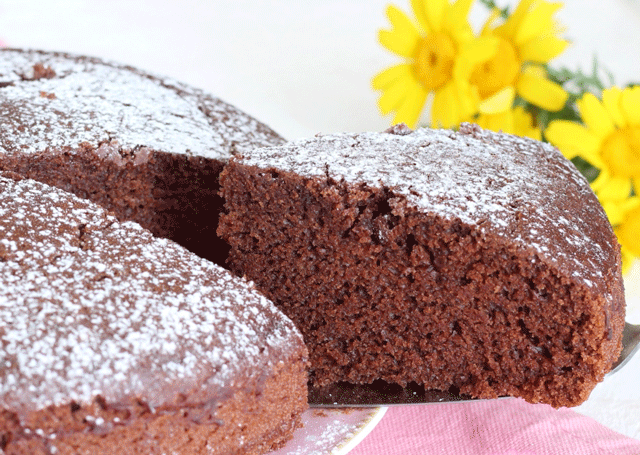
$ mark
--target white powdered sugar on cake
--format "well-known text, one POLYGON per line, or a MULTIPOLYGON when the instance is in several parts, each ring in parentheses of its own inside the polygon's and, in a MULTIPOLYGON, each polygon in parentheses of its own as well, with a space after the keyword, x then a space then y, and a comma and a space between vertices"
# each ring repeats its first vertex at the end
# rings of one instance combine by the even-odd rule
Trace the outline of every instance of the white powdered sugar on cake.
POLYGON ((183 393, 192 403, 204 403, 216 399, 222 387, 234 388, 234 378, 260 380, 262 372, 288 356, 294 346, 303 346, 298 330, 269 301, 256 292, 251 284, 190 253, 171 241, 156 238, 133 222, 121 223, 96 205, 32 180, 15 180, 0 175, 0 346, 0 407, 26 412, 71 402, 88 403, 98 395, 113 404, 134 398, 145 401, 151 407, 174 401, 183 393))
POLYGON ((0 153, 35 153, 47 150, 75 150, 84 142, 96 148, 103 143, 117 144, 120 149, 134 152, 139 146, 169 153, 194 155, 212 159, 225 160, 248 144, 266 146, 274 143, 273 134, 254 119, 225 103, 198 90, 165 78, 148 75, 132 68, 95 59, 53 53, 0 49, 0 111, 3 119, 0 125, 0 153), (41 78, 34 71, 36 64, 50 72, 41 78))
POLYGON ((533 261, 539 255, 555 260, 557 266, 569 270, 586 286, 591 287, 594 281, 602 281, 601 267, 603 250, 585 219, 595 217, 608 224, 604 212, 590 209, 598 204, 586 181, 572 164, 550 145, 524 138, 485 131, 476 126, 464 124, 459 131, 423 129, 412 131, 405 127, 397 126, 384 133, 372 133, 319 135, 313 138, 295 141, 282 146, 257 149, 243 155, 241 163, 248 166, 292 172, 310 178, 325 178, 357 185, 388 189, 391 193, 390 206, 396 209, 400 199, 422 212, 460 221, 484 232, 505 237, 525 250, 531 250, 533 261), (564 208, 563 199, 580 202, 573 212, 564 208), (567 252, 581 250, 589 251, 589 257, 579 257, 567 252), (552 240, 548 233, 550 229, 554 231, 552 240))

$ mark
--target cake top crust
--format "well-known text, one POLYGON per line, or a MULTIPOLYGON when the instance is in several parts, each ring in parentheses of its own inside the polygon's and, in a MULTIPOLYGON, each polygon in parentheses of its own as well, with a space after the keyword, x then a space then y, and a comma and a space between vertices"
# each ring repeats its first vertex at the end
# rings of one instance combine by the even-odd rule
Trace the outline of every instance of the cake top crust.
POLYGON ((47 150, 76 150, 83 142, 98 148, 102 143, 117 144, 123 151, 134 152, 141 147, 168 153, 193 155, 225 161, 234 153, 243 151, 248 146, 265 146, 281 143, 282 139, 266 126, 230 105, 199 90, 167 78, 147 74, 134 68, 93 58, 57 53, 11 49, 0 49, 0 141, 0 153, 10 154, 43 152, 47 150))
POLYGON ((98 395, 114 406, 132 399, 144 400, 152 409, 163 406, 210 403, 221 397, 222 389, 230 393, 247 383, 259 385, 264 371, 304 348, 302 337, 291 321, 279 312, 272 303, 254 290, 253 285, 196 256, 169 240, 156 238, 133 222, 121 222, 98 206, 57 189, 6 173, 0 173, 0 335, 0 407, 21 414, 71 402, 88 403, 98 395))
POLYGON ((598 287, 604 295, 610 294, 604 279, 605 273, 615 276, 618 270, 619 251, 610 225, 605 214, 587 182, 571 162, 567 160, 552 146, 529 139, 483 130, 475 125, 463 124, 459 131, 423 129, 413 131, 401 124, 381 133, 373 133, 320 135, 279 146, 253 150, 244 154, 239 162, 247 166, 293 172, 308 178, 321 178, 391 190, 392 196, 389 203, 396 215, 407 205, 418 211, 460 221, 485 233, 504 237, 521 249, 531 251, 532 261, 541 256, 551 260, 555 266, 590 288, 598 287))

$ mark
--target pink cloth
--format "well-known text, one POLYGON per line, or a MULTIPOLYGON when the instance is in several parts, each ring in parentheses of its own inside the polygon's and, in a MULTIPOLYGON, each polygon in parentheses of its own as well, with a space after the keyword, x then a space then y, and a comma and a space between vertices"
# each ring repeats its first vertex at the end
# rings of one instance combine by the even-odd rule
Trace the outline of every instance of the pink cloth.
POLYGON ((390 407, 381 421, 373 430, 349 455, 503 455, 640 455, 640 441, 626 437, 607 428, 592 419, 565 408, 557 410, 547 405, 532 405, 521 399, 505 399, 458 403, 390 407))

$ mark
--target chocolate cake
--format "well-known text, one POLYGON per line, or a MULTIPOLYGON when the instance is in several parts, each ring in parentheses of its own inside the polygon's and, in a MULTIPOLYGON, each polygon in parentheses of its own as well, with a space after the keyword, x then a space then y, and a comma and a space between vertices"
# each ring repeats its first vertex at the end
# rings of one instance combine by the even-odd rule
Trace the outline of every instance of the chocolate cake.
POLYGON ((585 400, 620 353, 624 306, 619 247, 603 210, 583 177, 557 150, 547 144, 463 125, 459 132, 395 127, 384 133, 322 135, 280 146, 249 150, 231 161, 220 176, 226 212, 221 218, 218 233, 231 244, 230 263, 232 270, 250 279, 292 319, 302 331, 310 352, 311 381, 316 388, 339 381, 370 383, 377 379, 400 384, 415 382, 430 389, 451 390, 476 397, 516 396, 557 406, 574 406, 585 400))
POLYGON ((97 205, 47 185, 9 173, 0 173, 0 352, 0 453, 8 455, 27 454, 198 454, 263 453, 284 443, 299 424, 307 396, 306 348, 296 326, 248 283, 169 240, 157 238, 134 222, 121 222, 97 205))
POLYGON ((120 220, 135 220, 156 235, 173 239, 197 254, 223 264, 229 247, 216 237, 217 218, 222 202, 218 196, 218 173, 232 155, 259 146, 282 144, 282 138, 266 126, 226 103, 199 90, 166 78, 148 74, 130 67, 93 58, 35 51, 0 49, 0 170, 9 170, 60 188, 96 202, 114 212, 120 220))

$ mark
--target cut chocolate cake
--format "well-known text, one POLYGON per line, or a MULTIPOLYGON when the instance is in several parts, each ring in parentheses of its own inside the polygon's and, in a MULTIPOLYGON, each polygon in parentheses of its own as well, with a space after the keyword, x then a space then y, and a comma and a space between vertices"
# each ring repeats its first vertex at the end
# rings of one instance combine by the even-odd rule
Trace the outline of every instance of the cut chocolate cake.
POLYGON ((604 212, 582 175, 556 149, 546 144, 464 125, 459 132, 395 127, 384 133, 322 135, 281 146, 247 151, 229 163, 220 177, 227 213, 221 217, 218 233, 231 244, 230 265, 234 271, 252 280, 300 327, 310 352, 312 382, 317 387, 341 381, 366 384, 378 379, 403 384, 413 381, 432 389, 453 390, 476 397, 518 396, 532 402, 571 406, 583 402, 620 353, 624 308, 619 248, 604 212))
POLYGON ((122 222, 95 204, 39 182, 0 172, 0 367, 0 454, 13 455, 213 454, 257 454, 282 445, 300 423, 300 415, 306 407, 307 381, 306 362, 307 352, 299 332, 290 321, 248 283, 168 240, 157 238, 134 222, 122 222))
POLYGON ((282 144, 282 138, 266 126, 222 101, 198 90, 166 78, 150 75, 133 68, 92 58, 47 52, 0 49, 0 170, 9 170, 63 189, 92 200, 114 212, 120 220, 135 220, 156 235, 173 239, 201 256, 223 263, 229 247, 215 235, 221 201, 218 195, 218 174, 231 155, 259 146, 282 144))

